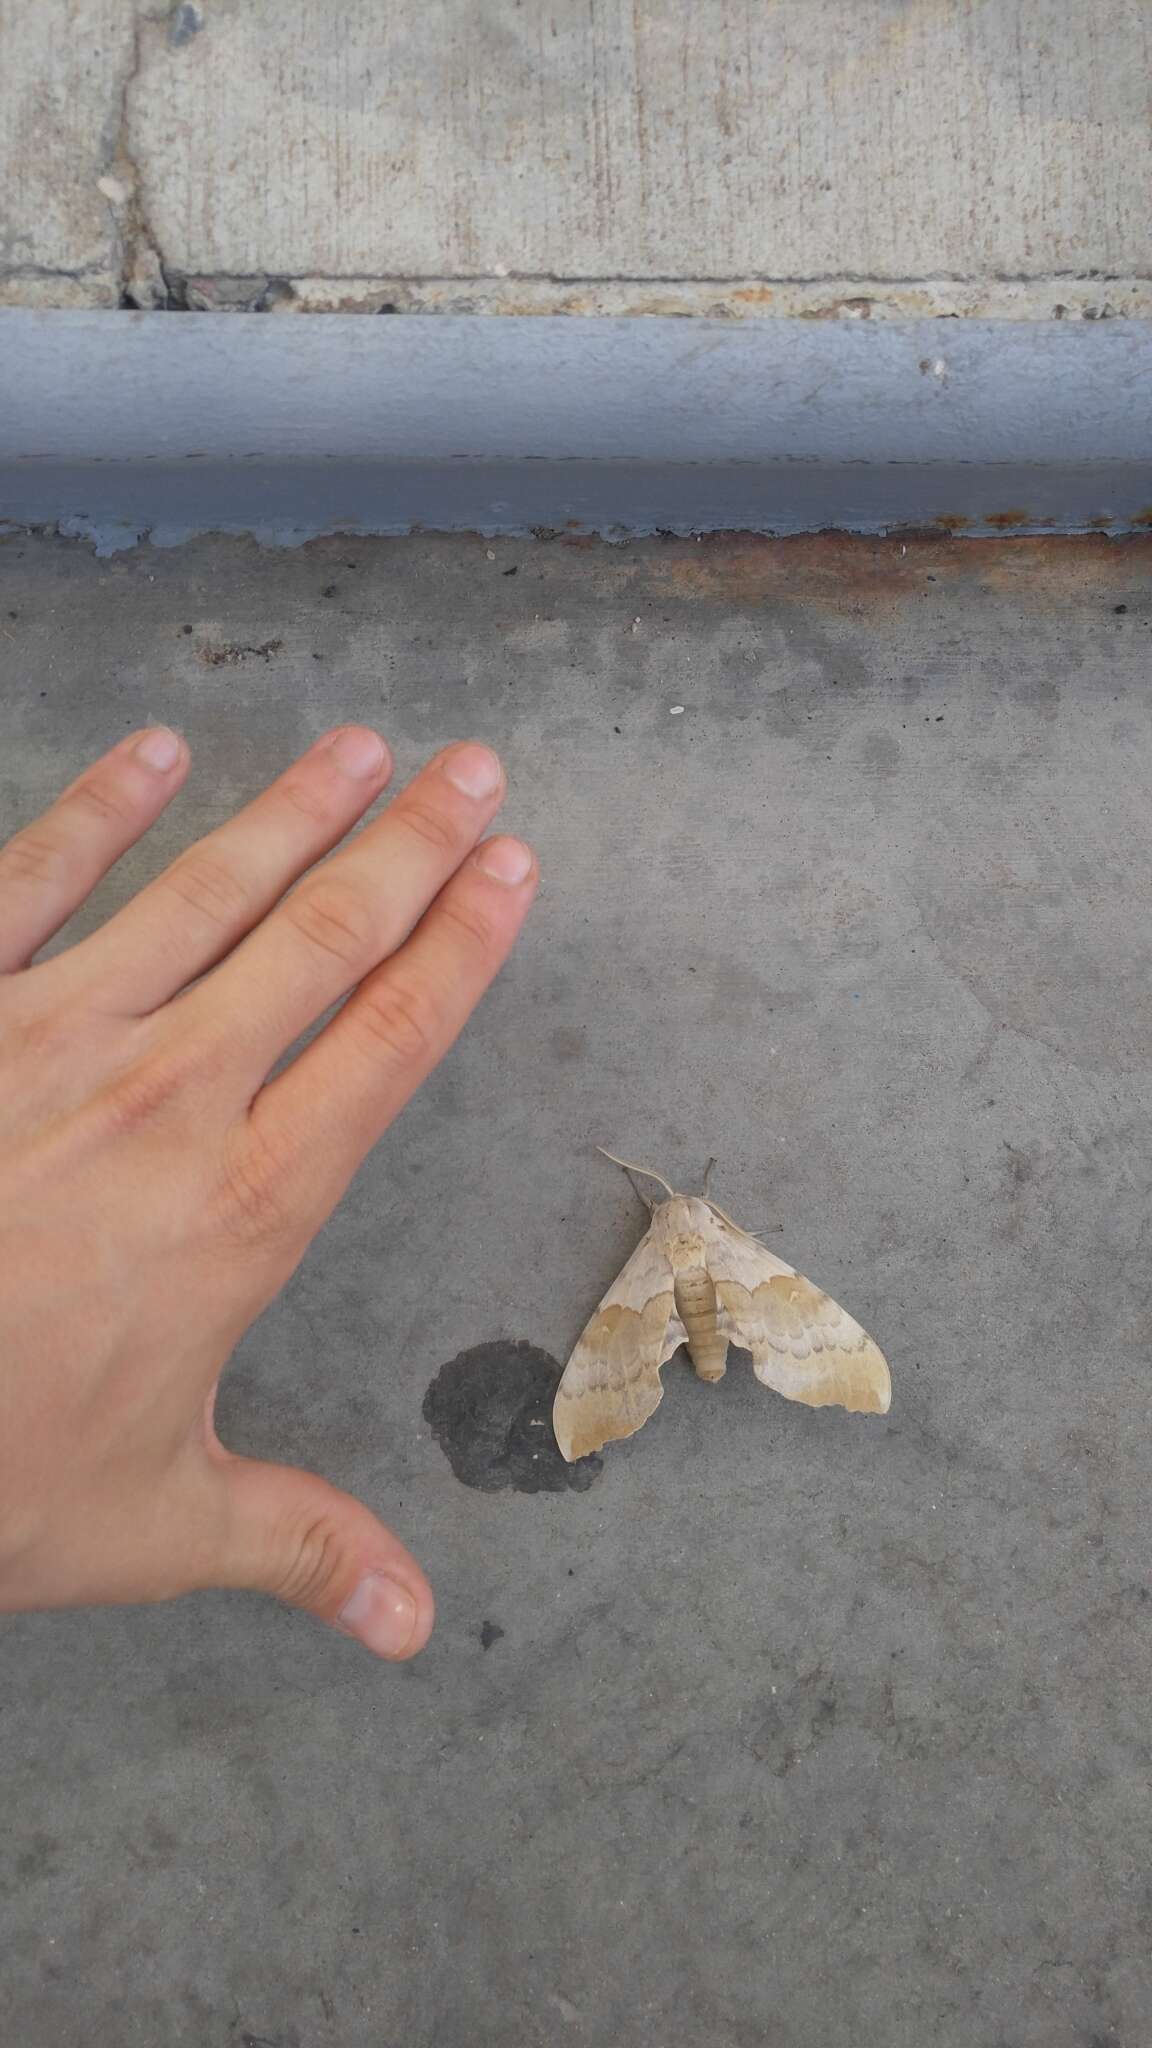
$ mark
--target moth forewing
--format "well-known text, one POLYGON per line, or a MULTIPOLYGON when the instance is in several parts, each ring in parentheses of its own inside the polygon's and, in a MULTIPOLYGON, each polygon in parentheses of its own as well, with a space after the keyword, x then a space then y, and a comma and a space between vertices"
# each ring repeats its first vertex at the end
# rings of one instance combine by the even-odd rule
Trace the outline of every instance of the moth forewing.
POLYGON ((638 1430, 662 1399, 659 1368, 683 1340, 684 1330, 675 1314, 674 1275, 666 1244, 656 1218, 600 1303, 573 1350, 558 1387, 553 1410, 554 1431, 561 1453, 570 1462, 638 1430))

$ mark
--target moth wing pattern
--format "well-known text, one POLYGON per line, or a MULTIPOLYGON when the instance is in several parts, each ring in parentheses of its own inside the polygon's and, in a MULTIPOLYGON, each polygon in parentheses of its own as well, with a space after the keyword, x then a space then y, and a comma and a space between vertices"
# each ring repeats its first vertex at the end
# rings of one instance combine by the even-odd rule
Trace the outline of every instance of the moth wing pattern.
POLYGON ((716 1289, 721 1334, 751 1353, 757 1379, 787 1398, 813 1406, 840 1405, 851 1411, 884 1414, 890 1406, 891 1386, 887 1361, 872 1339, 838 1303, 714 1208, 714 1228, 706 1242, 707 1267, 716 1289))
POLYGON ((673 1266, 655 1221, 606 1293, 575 1346, 559 1384, 553 1406, 554 1429, 560 1452, 570 1462, 638 1431, 663 1399, 660 1369, 685 1338, 685 1329, 675 1312, 673 1266))

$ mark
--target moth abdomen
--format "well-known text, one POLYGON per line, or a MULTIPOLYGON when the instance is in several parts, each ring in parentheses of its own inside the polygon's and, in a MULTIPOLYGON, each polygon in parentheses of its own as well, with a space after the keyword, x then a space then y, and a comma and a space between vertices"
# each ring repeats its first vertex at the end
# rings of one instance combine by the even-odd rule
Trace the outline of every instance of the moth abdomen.
POLYGON ((675 1308, 685 1328, 689 1353, 698 1376, 708 1382, 717 1381, 725 1373, 728 1342, 719 1330, 716 1289, 711 1276, 702 1264, 678 1270, 675 1277, 675 1308))

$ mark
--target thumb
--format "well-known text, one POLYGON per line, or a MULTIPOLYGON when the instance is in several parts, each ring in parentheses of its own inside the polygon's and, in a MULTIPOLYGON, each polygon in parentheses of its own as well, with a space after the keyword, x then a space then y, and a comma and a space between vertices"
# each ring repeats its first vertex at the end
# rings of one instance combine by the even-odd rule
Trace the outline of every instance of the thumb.
POLYGON ((415 1560, 365 1506, 316 1475, 294 1468, 229 1456, 222 1475, 227 1499, 227 1540, 220 1571, 220 1583, 266 1591, 356 1638, 377 1655, 399 1661, 417 1653, 427 1641, 435 1618, 432 1590, 415 1560))

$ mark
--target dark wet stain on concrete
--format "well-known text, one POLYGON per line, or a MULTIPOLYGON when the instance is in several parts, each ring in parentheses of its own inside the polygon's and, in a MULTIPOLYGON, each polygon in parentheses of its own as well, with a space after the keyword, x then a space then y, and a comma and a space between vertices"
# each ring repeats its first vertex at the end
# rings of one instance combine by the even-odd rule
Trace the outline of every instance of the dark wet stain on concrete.
POLYGON ((181 4, 176 7, 171 19, 168 32, 168 41, 171 48, 181 48, 191 41, 203 26, 203 20, 197 7, 190 4, 181 4))
POLYGON ((496 1642, 504 1637, 505 1631, 500 1625, 491 1620, 487 1619, 482 1623, 479 1633, 479 1637, 482 1649, 486 1651, 496 1642))
POLYGON ((551 1355, 523 1341, 509 1339, 478 1345, 457 1355, 442 1367, 431 1382, 423 1404, 423 1415, 460 1482, 486 1492, 511 1488, 524 1493, 588 1490, 602 1471, 602 1460, 595 1454, 569 1465, 558 1451, 552 1427, 552 1405, 562 1368, 551 1355))
POLYGON ((750 1745, 753 1756, 783 1778, 832 1732, 837 1716, 837 1695, 834 1680, 819 1664, 779 1694, 774 1686, 771 1696, 762 1703, 762 1710, 752 1734, 750 1745))

